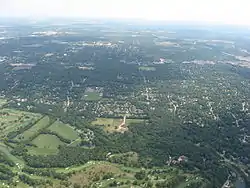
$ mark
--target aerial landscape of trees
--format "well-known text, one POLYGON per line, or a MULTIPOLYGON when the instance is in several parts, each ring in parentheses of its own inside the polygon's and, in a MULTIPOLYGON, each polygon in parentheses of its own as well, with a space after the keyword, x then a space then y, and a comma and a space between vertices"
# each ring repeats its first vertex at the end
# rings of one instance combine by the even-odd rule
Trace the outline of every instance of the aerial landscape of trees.
MULTIPOLYGON (((41 35, 29 36, 38 29, 30 25, 23 25, 19 31, 23 37, 0 40, 0 56, 4 58, 0 63, 0 127, 1 131, 0 160, 0 174, 2 182, 18 187, 20 181, 29 186, 81 187, 124 187, 128 186, 149 187, 170 187, 215 188, 220 187, 228 180, 233 185, 237 179, 243 178, 246 185, 250 179, 246 176, 250 173, 249 125, 250 84, 248 55, 241 48, 247 50, 246 44, 250 44, 249 40, 243 41, 238 32, 224 37, 219 31, 216 35, 210 31, 195 29, 186 30, 173 27, 174 34, 164 29, 159 33, 149 26, 146 32, 144 27, 132 29, 125 24, 122 31, 114 31, 113 25, 78 24, 73 29, 78 35, 65 34, 46 36, 41 35), (56 129, 50 128, 57 122, 56 129), (236 49, 228 41, 235 43, 236 49), (85 31, 84 27, 88 28, 91 32, 85 31)), ((49 28, 41 26, 45 31, 49 28)), ((62 27, 62 32, 68 30, 62 27)), ((9 33, 15 35, 11 29, 9 33)), ((52 31, 55 26, 50 26, 52 31)))

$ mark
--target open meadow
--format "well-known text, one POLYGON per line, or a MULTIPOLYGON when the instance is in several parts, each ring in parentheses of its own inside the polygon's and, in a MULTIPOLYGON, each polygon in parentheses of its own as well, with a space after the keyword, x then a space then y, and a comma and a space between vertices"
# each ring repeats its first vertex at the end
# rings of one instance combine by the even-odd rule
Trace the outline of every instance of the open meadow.
POLYGON ((56 133, 66 139, 71 140, 75 140, 79 138, 78 134, 76 130, 74 130, 74 128, 67 124, 65 124, 59 121, 54 122, 48 129, 51 130, 51 131, 56 133))
MULTIPOLYGON (((109 133, 118 132, 119 132, 119 128, 118 130, 119 125, 123 122, 123 119, 121 118, 98 118, 90 124, 95 125, 103 127, 104 130, 109 133)), ((141 119, 126 119, 126 124, 127 126, 132 125, 138 123, 144 123, 145 120, 141 119)))
POLYGON ((33 140, 32 139, 32 143, 38 147, 38 148, 57 149, 59 145, 63 145, 63 141, 62 143, 59 138, 56 136, 48 134, 41 134, 33 140))

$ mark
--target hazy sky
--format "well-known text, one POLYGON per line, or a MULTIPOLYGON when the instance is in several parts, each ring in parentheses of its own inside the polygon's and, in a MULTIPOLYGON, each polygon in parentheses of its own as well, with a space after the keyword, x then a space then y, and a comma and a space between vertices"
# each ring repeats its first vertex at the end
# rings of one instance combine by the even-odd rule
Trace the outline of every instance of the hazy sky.
POLYGON ((250 0, 0 0, 0 15, 5 16, 46 17, 44 16, 82 17, 98 17, 121 18, 139 18, 156 20, 187 21, 200 21, 225 23, 234 24, 241 24, 250 25, 250 0))

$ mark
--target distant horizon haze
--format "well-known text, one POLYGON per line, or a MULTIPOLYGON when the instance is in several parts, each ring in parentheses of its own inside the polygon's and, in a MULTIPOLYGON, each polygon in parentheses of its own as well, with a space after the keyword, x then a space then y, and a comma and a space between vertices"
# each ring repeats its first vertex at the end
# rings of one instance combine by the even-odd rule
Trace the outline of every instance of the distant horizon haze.
POLYGON ((99 18, 122 19, 138 19, 154 21, 188 22, 201 23, 227 24, 236 25, 245 25, 250 26, 250 13, 249 9, 250 5, 250 1, 246 0, 169 0, 104 0, 45 0, 0 0, 0 17, 12 17, 40 19, 55 17, 76 18, 99 18))

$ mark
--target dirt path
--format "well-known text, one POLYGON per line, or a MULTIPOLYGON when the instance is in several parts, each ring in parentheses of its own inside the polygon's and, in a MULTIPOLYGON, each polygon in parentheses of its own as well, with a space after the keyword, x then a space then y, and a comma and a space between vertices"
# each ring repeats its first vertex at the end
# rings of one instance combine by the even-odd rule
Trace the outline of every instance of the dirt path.
POLYGON ((128 130, 128 127, 126 125, 126 115, 125 115, 122 122, 119 126, 118 129, 119 131, 124 132, 128 130))
POLYGON ((75 140, 66 146, 69 146, 76 142, 77 141, 81 140, 81 138, 79 138, 75 140))

